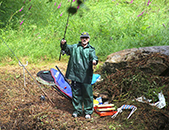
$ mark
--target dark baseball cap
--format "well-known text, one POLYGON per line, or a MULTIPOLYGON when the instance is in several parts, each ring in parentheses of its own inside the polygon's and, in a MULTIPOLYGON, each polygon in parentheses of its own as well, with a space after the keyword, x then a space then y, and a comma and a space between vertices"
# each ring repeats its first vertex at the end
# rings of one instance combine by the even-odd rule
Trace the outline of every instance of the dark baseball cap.
POLYGON ((90 38, 89 34, 87 32, 83 32, 80 37, 81 38, 85 37, 90 38))

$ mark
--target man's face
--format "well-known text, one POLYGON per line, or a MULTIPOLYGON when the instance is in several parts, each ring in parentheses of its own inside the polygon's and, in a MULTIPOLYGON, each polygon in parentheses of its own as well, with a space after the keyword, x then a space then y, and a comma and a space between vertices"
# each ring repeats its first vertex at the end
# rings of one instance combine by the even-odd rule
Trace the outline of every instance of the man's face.
POLYGON ((82 37, 81 39, 80 37, 82 44, 86 45, 84 44, 87 44, 89 42, 89 38, 87 37, 82 37))

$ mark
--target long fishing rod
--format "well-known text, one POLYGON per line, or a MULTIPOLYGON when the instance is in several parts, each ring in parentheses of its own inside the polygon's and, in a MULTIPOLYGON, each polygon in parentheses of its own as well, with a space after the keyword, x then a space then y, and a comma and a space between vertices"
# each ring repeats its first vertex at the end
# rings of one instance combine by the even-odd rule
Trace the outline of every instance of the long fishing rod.
MULTIPOLYGON (((65 39, 65 37, 66 33, 69 20, 70 14, 70 12, 68 12, 67 22, 66 25, 64 33, 64 35, 63 39, 65 39)), ((60 62, 61 56, 63 53, 64 55, 63 49, 63 45, 61 43, 61 49, 59 59, 60 62)), ((72 5, 72 1, 74 0, 72 0, 70 4, 70 9, 72 5)))
POLYGON ((41 90, 45 95, 46 97, 47 95, 47 97, 54 107, 54 104, 47 94, 46 93, 37 82, 33 77, 31 74, 25 67, 19 59, 12 50, 6 43, 2 38, 1 36, 0 38, 1 38, 3 42, 8 48, 16 58, 23 67, 31 77, 41 90))

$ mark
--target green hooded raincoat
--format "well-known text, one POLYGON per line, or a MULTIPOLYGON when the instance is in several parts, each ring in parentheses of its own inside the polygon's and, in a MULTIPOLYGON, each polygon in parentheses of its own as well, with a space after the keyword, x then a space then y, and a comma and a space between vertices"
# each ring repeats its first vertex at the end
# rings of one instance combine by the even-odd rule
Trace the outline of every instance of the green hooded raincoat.
POLYGON ((81 44, 81 42, 77 43, 79 44, 70 45, 64 44, 63 49, 66 53, 66 54, 70 55, 70 57, 68 65, 66 74, 66 78, 70 79, 77 82, 91 84, 93 74, 92 61, 95 60, 98 62, 98 58, 95 54, 95 48, 93 47, 88 43, 88 45, 84 48, 81 44))

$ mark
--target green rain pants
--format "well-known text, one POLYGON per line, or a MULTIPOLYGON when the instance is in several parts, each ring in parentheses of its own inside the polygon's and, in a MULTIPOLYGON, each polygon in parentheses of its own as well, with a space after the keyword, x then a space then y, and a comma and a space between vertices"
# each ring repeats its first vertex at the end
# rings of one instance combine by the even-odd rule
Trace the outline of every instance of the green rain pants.
POLYGON ((79 114, 77 115, 81 115, 83 114, 82 105, 84 106, 84 114, 87 115, 87 114, 91 115, 93 112, 93 94, 92 85, 90 84, 81 83, 73 81, 72 80, 72 85, 71 83, 72 89, 72 102, 74 109, 74 113, 79 114))

